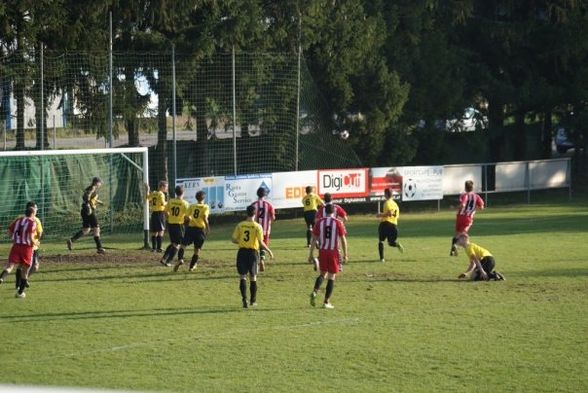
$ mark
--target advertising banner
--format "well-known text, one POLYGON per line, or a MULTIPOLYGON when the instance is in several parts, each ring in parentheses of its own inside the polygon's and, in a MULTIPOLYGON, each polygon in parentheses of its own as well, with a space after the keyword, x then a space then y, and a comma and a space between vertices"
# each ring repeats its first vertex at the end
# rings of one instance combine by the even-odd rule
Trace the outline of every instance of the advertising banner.
POLYGON ((369 180, 369 197, 370 201, 384 200, 384 190, 389 187, 392 191, 393 199, 400 200, 402 193, 402 182, 403 178, 401 172, 401 168, 392 167, 392 168, 387 167, 383 168, 371 168, 369 172, 370 173, 369 180))
POLYGON ((369 188, 368 179, 368 168, 360 168, 358 169, 341 169, 319 170, 317 175, 318 189, 318 193, 323 196, 326 192, 331 193, 334 199, 341 200, 345 203, 358 202, 367 200, 369 188))
POLYGON ((413 167, 402 167, 400 171, 402 175, 402 201, 408 201, 431 200, 438 200, 443 199, 443 166, 417 166, 413 167))
POLYGON ((310 171, 288 172, 283 172, 273 173, 272 179, 273 185, 273 189, 270 200, 275 208, 279 209, 290 208, 302 208, 302 199, 306 194, 304 189, 308 186, 312 186, 317 191, 317 170, 308 170, 310 171))
MULTIPOLYGON (((225 209, 225 177, 207 177, 205 178, 181 178, 176 180, 176 186, 184 186, 185 192, 185 199, 190 203, 196 203, 195 194, 199 191, 204 191, 206 195, 205 201, 210 207, 211 213, 222 213, 225 209)), ((170 197, 175 196, 173 190, 170 190, 170 197)))
POLYGON ((272 200, 273 194, 272 174, 254 174, 252 175, 224 176, 224 187, 225 209, 228 211, 243 210, 249 205, 257 199, 257 189, 261 187, 266 188, 267 199, 272 200))

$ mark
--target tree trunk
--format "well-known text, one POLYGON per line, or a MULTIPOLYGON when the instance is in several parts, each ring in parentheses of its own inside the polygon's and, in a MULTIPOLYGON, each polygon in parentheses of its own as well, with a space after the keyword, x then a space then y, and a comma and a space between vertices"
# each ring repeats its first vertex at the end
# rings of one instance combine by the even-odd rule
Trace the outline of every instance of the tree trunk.
POLYGON ((134 79, 134 71, 133 67, 127 66, 124 71, 125 75, 125 94, 127 102, 123 103, 125 109, 124 111, 126 119, 125 123, 128 136, 128 143, 130 147, 135 147, 139 146, 138 124, 136 119, 137 105, 137 100, 134 79))
POLYGON ((552 113, 550 109, 544 112, 542 128, 542 158, 546 159, 551 158, 552 154, 552 144, 553 140, 552 131, 553 127, 552 118, 552 113))
POLYGON ((158 141, 156 149, 156 157, 155 170, 159 175, 158 180, 163 180, 168 181, 168 172, 167 149, 167 119, 166 115, 167 105, 167 96, 165 88, 161 88, 159 93, 158 108, 158 141))
POLYGON ((515 115, 515 125, 514 148, 514 160, 524 160, 526 157, 526 137, 525 116, 525 112, 517 112, 515 115))
POLYGON ((500 161, 502 154, 502 148, 504 140, 504 105, 501 99, 496 97, 489 99, 488 113, 489 129, 493 135, 489 138, 491 160, 496 162, 500 161))

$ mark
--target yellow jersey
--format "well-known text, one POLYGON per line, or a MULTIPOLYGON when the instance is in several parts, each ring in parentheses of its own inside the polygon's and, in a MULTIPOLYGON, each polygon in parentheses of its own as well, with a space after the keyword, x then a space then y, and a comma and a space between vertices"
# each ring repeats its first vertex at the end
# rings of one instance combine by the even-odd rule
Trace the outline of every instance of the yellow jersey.
POLYGON ((207 204, 198 203, 190 205, 188 212, 185 216, 189 217, 189 227, 194 227, 202 229, 206 228, 206 221, 208 217, 210 208, 207 204))
POLYGON ((481 261, 484 257, 491 256, 493 255, 487 250, 482 247, 481 247, 476 244, 471 242, 466 245, 465 250, 466 254, 470 260, 473 256, 474 257, 479 261, 481 261))
POLYGON ((167 221, 170 224, 183 224, 187 213, 188 213, 190 206, 186 200, 177 198, 171 198, 166 205, 167 221))
POLYGON ((389 222, 397 226, 399 214, 399 208, 395 201, 390 198, 384 202, 383 209, 383 215, 381 219, 382 222, 389 222))
POLYGON ((307 211, 317 211, 319 207, 323 205, 324 203, 320 197, 313 193, 309 193, 311 194, 308 194, 302 198, 302 202, 304 209, 305 213, 307 211))
POLYGON ((153 212, 161 212, 165 211, 166 203, 165 195, 163 192, 159 191, 154 191, 150 193, 149 193, 146 198, 149 202, 150 210, 153 212))
POLYGON ((232 235, 232 239, 237 240, 239 248, 243 248, 250 249, 259 250, 260 246, 258 241, 263 240, 263 229, 259 223, 247 220, 246 220, 239 223, 235 228, 232 235))

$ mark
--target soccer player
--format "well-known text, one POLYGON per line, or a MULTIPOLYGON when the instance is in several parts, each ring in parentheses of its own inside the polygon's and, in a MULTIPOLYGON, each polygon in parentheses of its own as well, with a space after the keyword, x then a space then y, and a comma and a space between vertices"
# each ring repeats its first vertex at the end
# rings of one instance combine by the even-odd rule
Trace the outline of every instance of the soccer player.
MULTIPOLYGON (((273 205, 265 199, 266 195, 266 188, 260 187, 257 191, 258 200, 252 203, 255 209, 255 221, 261 225, 263 230, 263 239, 265 244, 269 246, 272 221, 275 221, 275 211, 273 205)), ((261 249, 260 252, 260 260, 259 269, 261 272, 265 271, 265 261, 266 257, 265 250, 261 249)))
POLYGON ((249 306, 256 307, 257 284, 256 279, 258 271, 259 253, 260 249, 267 251, 270 257, 273 258, 273 254, 263 239, 263 228, 254 220, 255 214, 255 207, 251 205, 246 208, 247 218, 236 226, 232 234, 232 242, 239 245, 236 261, 236 265, 240 280, 239 287, 242 298, 242 304, 243 308, 248 308, 246 288, 247 275, 249 274, 250 282, 250 301, 249 306))
POLYGON ((318 209, 315 218, 315 222, 322 218, 326 216, 325 211, 326 205, 333 204, 333 217, 341 220, 345 222, 348 220, 348 215, 346 211, 339 205, 332 202, 332 195, 329 193, 324 193, 324 205, 318 209))
POLYGON ((314 248, 318 246, 319 252, 319 267, 320 273, 315 282, 314 288, 310 296, 310 305, 316 306, 316 298, 323 282, 326 276, 327 280, 323 308, 331 309, 335 307, 329 302, 334 288, 334 283, 336 275, 339 271, 339 242, 340 240, 343 252, 343 263, 346 263, 348 258, 348 247, 346 237, 346 230, 342 221, 333 216, 334 209, 332 203, 325 206, 325 212, 326 216, 317 221, 313 229, 313 237, 310 248, 309 261, 314 260, 313 255, 314 248))
POLYGON ((460 206, 457 212, 455 227, 455 233, 453 238, 450 252, 450 256, 457 256, 458 254, 456 244, 458 236, 465 234, 469 234, 469 230, 473 223, 473 219, 477 208, 484 210, 484 200, 476 193, 473 190, 474 183, 470 180, 465 182, 465 191, 460 195, 459 200, 460 206))
POLYGON ((317 211, 324 203, 318 195, 314 194, 312 186, 307 186, 305 190, 307 194, 302 198, 302 202, 304 211, 304 217, 307 228, 306 236, 307 240, 307 247, 310 247, 310 243, 312 235, 312 231, 317 211))
POLYGON ((82 229, 75 234, 74 236, 67 240, 67 246, 70 251, 72 250, 74 242, 83 236, 87 235, 92 230, 95 243, 98 254, 104 254, 105 250, 102 246, 100 235, 100 227, 97 219, 96 212, 97 205, 101 205, 104 203, 98 199, 97 191, 103 185, 102 180, 98 177, 94 177, 90 186, 85 189, 82 198, 81 214, 82 220, 82 229))
POLYGON ((150 227, 152 247, 152 252, 163 252, 162 247, 162 241, 165 230, 165 223, 166 219, 165 215, 166 207, 166 194, 168 191, 168 182, 164 181, 160 181, 158 185, 158 191, 149 192, 149 185, 145 183, 146 191, 146 199, 149 203, 151 212, 150 227))
POLYGON ((183 231, 186 214, 188 213, 190 205, 184 198, 184 186, 175 186, 175 193, 176 197, 169 200, 166 206, 166 212, 170 244, 166 249, 160 261, 160 263, 166 266, 171 266, 171 262, 176 254, 179 248, 183 238, 183 231))
POLYGON ((17 264, 20 268, 19 287, 15 295, 18 298, 24 298, 26 295, 25 291, 28 281, 28 272, 32 264, 33 248, 35 240, 36 224, 36 209, 31 206, 26 208, 25 216, 17 219, 10 225, 8 231, 13 243, 9 256, 7 265, 0 275, 0 285, 17 264))
POLYGON ((189 271, 194 271, 197 266, 200 251, 210 231, 209 221, 208 218, 210 210, 209 205, 204 203, 206 193, 199 191, 196 194, 197 203, 190 205, 186 218, 188 222, 188 226, 178 253, 178 261, 174 267, 174 271, 178 271, 179 267, 185 263, 183 258, 186 247, 193 243, 194 243, 194 252, 189 267, 189 271))
POLYGON ((505 276, 494 270, 495 264, 494 258, 490 252, 476 244, 469 241, 469 236, 466 234, 462 234, 457 237, 456 245, 463 247, 467 255, 469 261, 469 265, 467 270, 459 275, 458 278, 469 278, 474 281, 494 279, 495 280, 505 280, 505 276))
MULTIPOLYGON (((38 207, 36 203, 32 201, 27 203, 26 208, 27 210, 30 206, 35 209, 35 215, 36 229, 33 235, 34 235, 33 250, 32 263, 29 269, 26 273, 29 279, 31 275, 39 270, 39 251, 40 241, 43 234, 43 229, 42 224, 40 220, 37 216, 38 207)), ((16 280, 15 284, 17 290, 20 286, 21 272, 21 265, 16 270, 16 280)), ((29 287, 28 280, 25 288, 29 287)), ((19 216, 17 220, 23 217, 25 216, 19 216)))
POLYGON ((382 214, 380 212, 377 216, 381 221, 378 228, 379 238, 378 248, 380 260, 381 262, 385 262, 384 255, 384 240, 387 240, 389 246, 398 248, 401 253, 404 252, 404 247, 397 241, 398 233, 397 224, 398 226, 399 208, 395 201, 392 198, 392 191, 390 188, 386 188, 384 192, 386 201, 384 202, 382 214))

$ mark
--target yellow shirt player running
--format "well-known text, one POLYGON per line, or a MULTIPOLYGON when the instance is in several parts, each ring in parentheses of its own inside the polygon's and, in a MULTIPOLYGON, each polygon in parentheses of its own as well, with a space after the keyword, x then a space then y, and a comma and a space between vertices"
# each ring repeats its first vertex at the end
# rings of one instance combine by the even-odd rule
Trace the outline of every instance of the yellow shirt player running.
POLYGON ((310 247, 310 244, 312 236, 312 229, 314 225, 317 211, 324 203, 318 195, 314 194, 312 186, 307 186, 305 190, 307 194, 302 198, 302 202, 304 211, 304 217, 307 228, 306 234, 307 242, 307 247, 310 247))
POLYGON ((173 271, 178 271, 179 268, 184 262, 183 258, 186 247, 193 243, 194 243, 194 253, 191 260, 189 268, 190 272, 196 269, 199 257, 199 253, 203 245, 210 230, 209 222, 208 218, 210 210, 209 206, 204 203, 206 193, 199 191, 196 194, 197 203, 191 205, 186 215, 186 219, 188 226, 180 248, 178 256, 179 260, 175 266, 173 271))
MULTIPOLYGON (((168 231, 170 239, 170 243, 166 249, 160 261, 161 264, 167 266, 171 266, 171 262, 178 251, 178 250, 183 238, 183 231, 185 219, 189 209, 189 204, 184 198, 184 186, 175 186, 175 193, 176 197, 171 199, 167 202, 165 212, 167 217, 168 231)), ((178 263, 181 259, 178 256, 178 263)))
MULTIPOLYGON (((39 270, 39 253, 40 241, 42 237, 43 233, 43 229, 42 224, 40 220, 36 215, 38 208, 36 202, 31 201, 26 204, 26 209, 31 208, 35 209, 35 215, 34 219, 36 223, 35 231, 33 234, 33 248, 32 263, 27 272, 27 276, 29 279, 31 275, 39 270)), ((21 266, 20 264, 16 271, 16 289, 18 290, 20 285, 21 279, 21 266)), ((25 216, 21 216, 14 220, 20 219, 25 216)), ((29 286, 27 281, 26 287, 29 286)))
POLYGON ((232 242, 239 245, 239 249, 237 255, 236 265, 240 280, 239 288, 242 296, 242 304, 243 308, 248 308, 246 286, 247 274, 249 274, 250 280, 250 300, 249 305, 253 307, 257 306, 256 300, 257 286, 256 277, 258 272, 259 260, 259 248, 266 250, 271 258, 273 258, 273 254, 263 240, 263 230, 260 224, 254 221, 255 211, 255 207, 251 205, 247 207, 247 219, 239 223, 234 230, 232 236, 232 242))
POLYGON ((148 201, 151 212, 150 228, 152 245, 152 252, 163 252, 162 247, 162 241, 165 230, 165 224, 166 194, 168 191, 168 183, 165 181, 160 181, 158 187, 158 191, 149 192, 149 185, 146 183, 146 200, 148 201))
POLYGON ((384 255, 384 240, 387 240, 390 247, 397 247, 400 252, 404 252, 404 247, 397 241, 398 233, 397 224, 398 226, 399 208, 395 201, 392 198, 392 191, 390 188, 386 188, 384 192, 386 200, 383 206, 383 211, 376 216, 381 219, 378 230, 379 236, 378 248, 380 260, 381 262, 385 262, 384 255))
POLYGON ((464 248, 469 261, 469 265, 467 270, 459 275, 458 278, 469 278, 474 281, 491 279, 496 280, 505 280, 505 277, 500 272, 494 271, 495 263, 494 257, 492 255, 488 250, 476 244, 469 241, 469 236, 466 234, 462 234, 458 236, 456 244, 464 248))

